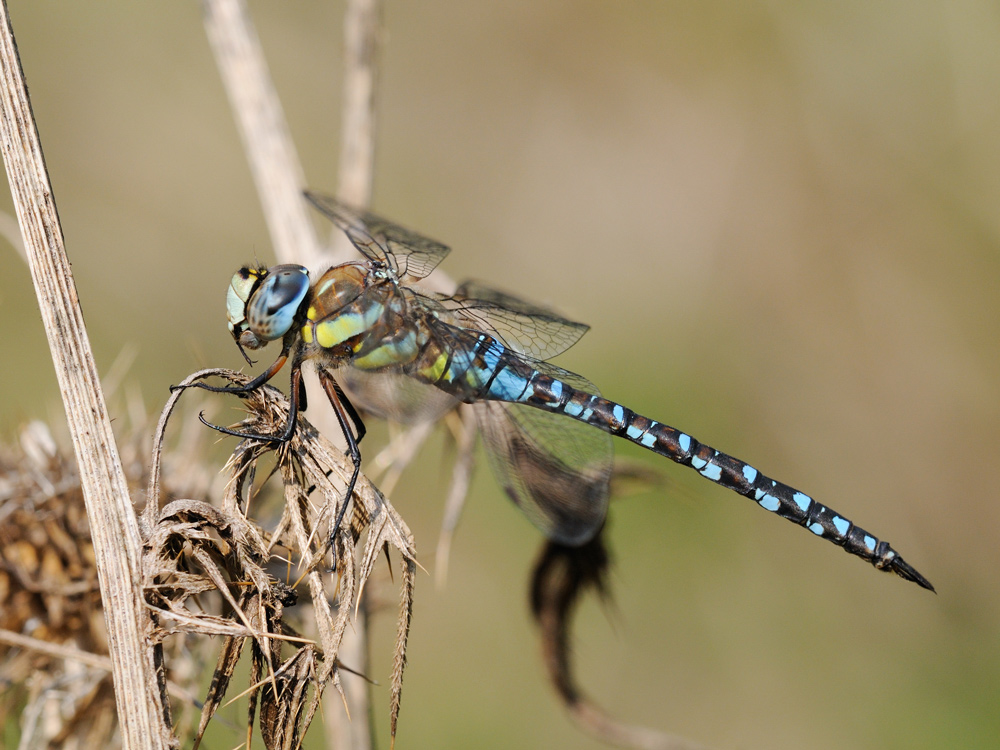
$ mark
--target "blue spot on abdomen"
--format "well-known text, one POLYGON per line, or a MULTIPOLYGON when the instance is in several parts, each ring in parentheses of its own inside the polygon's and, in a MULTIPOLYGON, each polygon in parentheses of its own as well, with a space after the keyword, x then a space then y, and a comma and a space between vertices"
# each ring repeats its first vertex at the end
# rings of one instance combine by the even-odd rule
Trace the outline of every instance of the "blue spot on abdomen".
POLYGON ((509 368, 505 367, 497 375, 490 386, 489 395, 493 398, 504 401, 510 402, 520 400, 527 387, 528 383, 527 379, 513 372, 509 368))
POLYGON ((485 363, 491 374, 495 372, 501 357, 505 350, 502 346, 494 342, 483 354, 483 360, 485 363))
POLYGON ((758 499, 760 506, 769 511, 773 512, 778 510, 780 506, 780 502, 777 497, 766 493, 759 492, 760 496, 758 499))
POLYGON ((700 473, 707 478, 716 482, 720 480, 722 475, 722 468, 715 464, 708 464, 700 473))

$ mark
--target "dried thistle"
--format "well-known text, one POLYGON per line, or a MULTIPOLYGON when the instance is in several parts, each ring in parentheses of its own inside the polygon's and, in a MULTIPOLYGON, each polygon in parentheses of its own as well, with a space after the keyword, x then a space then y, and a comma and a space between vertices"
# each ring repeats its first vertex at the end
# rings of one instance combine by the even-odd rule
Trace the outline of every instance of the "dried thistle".
MULTIPOLYGON (((195 741, 196 747, 225 694, 246 640, 252 641, 252 679, 247 733, 249 738, 258 700, 260 705, 260 727, 268 748, 296 747, 317 712, 325 688, 331 683, 343 695, 338 657, 341 641, 380 553, 394 547, 402 558, 400 612, 390 690, 391 734, 395 737, 416 568, 415 547, 409 528, 379 491, 361 475, 350 499, 343 495, 354 467, 346 465, 343 452, 326 440, 300 415, 291 440, 275 449, 271 443, 254 439, 241 440, 226 465, 227 485, 220 507, 180 499, 159 510, 158 491, 160 445, 169 416, 183 390, 178 390, 167 404, 157 432, 150 479, 149 501, 142 524, 148 540, 143 565, 147 601, 154 612, 154 643, 181 632, 224 636, 224 642, 195 741), (284 491, 281 516, 267 528, 248 513, 249 488, 261 458, 273 453, 284 491), (307 595, 312 616, 306 628, 314 637, 302 639, 285 618, 285 608, 294 604, 300 591, 307 595), (273 564, 290 560, 298 569, 288 587, 270 573, 273 564), (332 525, 345 501, 351 503, 350 511, 332 539, 332 525), (286 659, 281 652, 285 646, 297 649, 286 659)), ((264 386, 244 396, 248 417, 235 427, 241 432, 264 435, 279 434, 288 421, 288 403, 281 391, 264 386)), ((248 379, 229 370, 204 370, 185 379, 182 388, 214 375, 242 386, 248 379)))
MULTIPOLYGON (((291 443, 276 451, 261 441, 243 440, 230 457, 223 478, 213 477, 200 460, 208 433, 194 418, 184 418, 169 451, 162 445, 167 423, 181 392, 165 408, 153 445, 153 460, 147 476, 143 458, 150 450, 148 422, 141 407, 131 405, 131 433, 121 441, 123 462, 135 494, 148 481, 148 502, 141 518, 145 544, 143 587, 156 624, 148 639, 165 667, 164 684, 191 711, 190 686, 197 682, 205 656, 212 645, 218 649, 217 662, 194 738, 194 748, 228 693, 238 661, 246 651, 251 659, 250 683, 239 691, 250 696, 246 734, 257 719, 267 748, 298 748, 330 682, 340 691, 339 645, 380 553, 392 545, 403 558, 399 616, 390 687, 391 734, 396 732, 416 567, 414 541, 405 523, 377 489, 362 476, 335 545, 328 538, 329 527, 343 503, 343 492, 353 466, 302 417, 291 443), (254 519, 268 508, 251 490, 260 460, 273 452, 282 485, 281 514, 268 527, 254 519), (291 621, 305 592, 312 620, 299 630, 291 621), (300 568, 285 584, 276 563, 286 568, 291 558, 300 568), (163 493, 172 499, 160 508, 163 493)), ((83 512, 75 461, 58 447, 45 426, 35 422, 23 431, 19 447, 0 446, 0 621, 3 662, 0 677, 7 688, 0 708, 8 717, 21 713, 24 742, 71 748, 89 745, 117 746, 115 705, 110 683, 105 632, 86 518, 83 512)), ((541 630, 545 657, 554 686, 576 720, 591 733, 617 744, 654 748, 690 747, 657 733, 618 724, 587 699, 574 681, 569 655, 569 633, 574 605, 590 589, 606 597, 607 556, 600 537, 578 550, 549 543, 537 565, 532 586, 532 607, 541 630)), ((287 418, 287 400, 275 389, 265 387, 245 397, 248 415, 239 430, 265 434, 280 432, 287 418)), ((185 385, 212 375, 243 383, 243 377, 222 369, 193 374, 185 385)), ((630 473, 619 466, 615 479, 630 473)))
POLYGON ((115 708, 108 671, 95 666, 58 657, 48 646, 69 646, 71 650, 107 659, 106 637, 93 552, 75 461, 60 451, 44 423, 32 422, 22 433, 19 447, 0 446, 0 625, 4 646, 0 646, 0 679, 5 687, 0 711, 5 721, 21 714, 21 732, 31 743, 51 742, 73 747, 92 742, 108 742, 113 735, 115 708), (77 745, 59 740, 75 736, 77 745))
MULTIPOLYGON (((55 438, 45 424, 36 420, 23 429, 18 445, 0 445, 0 710, 0 720, 6 725, 20 718, 20 747, 119 747, 115 699, 111 683, 106 630, 89 524, 84 507, 77 463, 70 450, 55 438)), ((145 467, 150 448, 150 424, 137 398, 131 400, 128 419, 118 420, 120 455, 133 496, 140 495, 148 479, 145 467)), ((195 469, 170 474, 166 490, 206 499, 213 476, 195 469)), ((167 689, 190 705, 194 702, 185 686, 198 677, 190 655, 176 659, 181 678, 175 673, 167 689)), ((188 456, 172 449, 164 456, 169 465, 188 464, 188 456)), ((185 443, 185 451, 203 451, 205 441, 198 433, 185 443)))

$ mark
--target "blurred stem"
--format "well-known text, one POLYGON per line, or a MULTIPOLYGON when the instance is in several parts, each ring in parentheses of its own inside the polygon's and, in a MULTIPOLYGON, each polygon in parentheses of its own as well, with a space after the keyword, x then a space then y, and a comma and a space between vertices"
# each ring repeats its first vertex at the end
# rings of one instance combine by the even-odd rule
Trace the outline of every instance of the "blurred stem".
POLYGON ((376 101, 378 53, 380 49, 381 9, 379 0, 349 0, 345 13, 344 30, 344 60, 342 106, 342 122, 337 197, 356 206, 367 207, 371 200, 373 188, 376 122, 376 101))
POLYGON ((203 5, 206 32, 230 102, 252 173, 277 258, 282 263, 301 263, 311 269, 322 265, 322 253, 301 192, 306 186, 303 170, 290 135, 286 120, 246 4, 243 0, 204 0, 203 5))
MULTIPOLYGON (((322 254, 301 195, 305 177, 244 0, 203 0, 206 30, 242 136, 277 257, 281 263, 299 262, 314 270, 330 265, 329 255, 322 254)), ((338 196, 361 207, 370 201, 373 180, 375 113, 380 7, 378 0, 349 0, 345 14, 344 96, 338 196)), ((364 750, 371 747, 369 684, 349 674, 341 675, 351 721, 334 701, 325 701, 325 714, 330 747, 364 750)), ((338 658, 358 671, 368 672, 367 615, 363 602, 359 604, 354 627, 345 637, 338 658)), ((314 423, 327 435, 337 435, 339 430, 327 412, 311 416, 314 423)), ((323 392, 313 392, 314 383, 308 378, 309 402, 322 404, 323 392)))
MULTIPOLYGON (((345 10, 341 145, 338 172, 338 198, 364 208, 370 203, 374 174, 377 70, 379 51, 381 11, 380 0, 349 0, 345 10)), ((371 687, 366 681, 355 675, 345 673, 342 677, 348 709, 355 721, 331 723, 330 708, 326 712, 329 747, 362 750, 373 746, 373 716, 371 706, 371 687)), ((341 645, 339 659, 359 672, 367 674, 369 670, 368 610, 363 597, 358 603, 354 630, 348 630, 341 645)), ((339 232, 338 242, 346 243, 346 236, 339 232)))
POLYGON ((91 530, 105 616, 122 743, 126 750, 170 747, 169 708, 162 700, 145 634, 150 619, 143 603, 140 569, 141 540, 84 323, 26 87, 5 1, 0 6, 0 99, 0 143, 18 219, 80 471, 82 490, 91 530))

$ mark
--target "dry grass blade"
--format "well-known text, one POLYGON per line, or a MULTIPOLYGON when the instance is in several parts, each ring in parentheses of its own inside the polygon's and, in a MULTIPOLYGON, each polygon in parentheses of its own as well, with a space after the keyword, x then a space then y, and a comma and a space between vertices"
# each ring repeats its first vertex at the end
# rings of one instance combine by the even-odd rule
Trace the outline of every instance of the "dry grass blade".
POLYGON ((396 640, 391 677, 390 730, 393 746, 396 734, 397 722, 401 698, 403 672, 405 667, 407 641, 412 614, 413 594, 416 572, 416 562, 411 559, 405 559, 402 574, 400 605, 396 640))
POLYGON ((461 405, 458 410, 447 415, 448 423, 455 438, 456 452, 451 482, 447 496, 442 524, 435 556, 435 581, 438 588, 443 588, 446 581, 452 539, 463 510, 475 467, 475 446, 478 433, 478 425, 473 407, 469 405, 461 405))
POLYGON ((193 750, 198 750, 205 731, 209 722, 214 715, 225 695, 240 657, 240 653, 244 645, 245 638, 228 636, 224 638, 210 686, 204 703, 198 728, 193 745, 193 750))
POLYGON ((303 648, 284 664, 275 681, 277 687, 273 688, 271 683, 264 683, 260 700, 260 726, 265 745, 269 750, 294 750, 300 743, 300 723, 308 691, 315 678, 316 670, 316 654, 312 648, 303 648))
MULTIPOLYGON (((157 642, 177 632, 223 635, 225 639, 196 737, 196 747, 231 683, 245 638, 251 639, 251 675, 248 738, 259 698, 259 724, 268 748, 296 748, 319 708, 324 689, 331 683, 340 691, 340 647, 366 583, 382 550, 394 547, 403 559, 403 586, 392 676, 391 727, 395 735, 416 568, 414 540, 404 521, 374 486, 362 475, 351 498, 343 497, 353 469, 341 450, 330 443, 300 416, 290 442, 274 449, 269 441, 247 438, 240 441, 226 465, 227 484, 220 508, 199 501, 175 500, 159 511, 147 509, 144 518, 149 527, 144 566, 147 600, 155 615, 157 642), (272 454, 283 486, 280 516, 269 526, 248 516, 248 491, 260 460, 272 454), (311 605, 308 629, 316 634, 314 641, 304 642, 289 622, 286 609, 297 604, 299 582, 311 605), (277 562, 287 570, 289 558, 300 567, 293 587, 279 582, 271 572, 277 562), (352 504, 334 540, 330 539, 332 525, 345 501, 352 504), (297 649, 289 658, 281 655, 284 643, 297 649)), ((288 401, 278 390, 264 386, 243 397, 248 416, 235 428, 251 436, 281 434, 288 419, 288 401)), ((205 370, 191 376, 181 384, 187 387, 206 377, 219 376, 241 386, 247 378, 228 370, 205 370)), ((157 432, 157 443, 161 442, 170 412, 178 402, 179 389, 166 407, 157 432)), ((254 502, 255 511, 266 517, 267 504, 254 502)), ((158 444, 150 476, 157 477, 158 444)), ((150 486, 151 503, 159 497, 157 489, 150 486)))

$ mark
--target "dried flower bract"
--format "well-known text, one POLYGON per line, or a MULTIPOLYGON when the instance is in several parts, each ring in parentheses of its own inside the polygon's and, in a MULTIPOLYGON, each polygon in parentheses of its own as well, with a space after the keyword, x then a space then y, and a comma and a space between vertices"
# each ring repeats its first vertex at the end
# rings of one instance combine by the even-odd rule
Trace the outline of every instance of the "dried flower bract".
MULTIPOLYGON (((259 704, 261 732, 268 748, 296 748, 316 713, 325 688, 331 683, 341 692, 338 654, 341 641, 380 553, 394 547, 402 558, 399 624, 391 680, 390 709, 392 735, 396 729, 416 567, 414 542, 408 527, 378 489, 361 476, 350 499, 343 496, 353 468, 341 452, 299 415, 292 440, 275 448, 273 442, 241 439, 225 467, 228 483, 220 507, 189 500, 174 500, 160 510, 158 497, 159 451, 169 415, 186 387, 212 375, 242 386, 247 378, 232 371, 216 369, 198 372, 186 379, 167 404, 155 440, 148 502, 143 524, 148 540, 143 563, 148 605, 154 610, 155 642, 180 632, 223 636, 223 644, 196 738, 196 746, 227 691, 244 643, 250 640, 252 660, 248 736, 259 704), (283 488, 283 506, 277 520, 269 524, 249 513, 253 482, 260 460, 272 453, 283 488), (309 600, 311 615, 302 635, 287 621, 286 612, 300 598, 309 600), (352 504, 334 539, 330 538, 331 526, 343 502, 352 504), (288 582, 276 578, 279 562, 288 582), (215 606, 208 604, 209 594, 219 594, 215 606)), ((279 434, 288 422, 288 402, 281 392, 265 385, 243 397, 248 417, 235 427, 241 432, 264 435, 279 434)))

